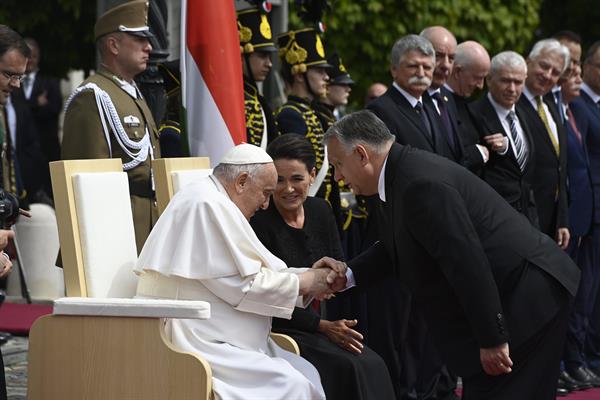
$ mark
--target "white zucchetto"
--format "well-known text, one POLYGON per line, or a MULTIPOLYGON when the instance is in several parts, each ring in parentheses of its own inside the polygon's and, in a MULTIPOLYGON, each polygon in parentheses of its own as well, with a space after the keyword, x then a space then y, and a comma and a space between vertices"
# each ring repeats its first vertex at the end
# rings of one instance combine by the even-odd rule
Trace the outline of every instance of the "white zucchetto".
POLYGON ((245 143, 233 147, 228 151, 221 160, 219 164, 231 164, 240 165, 255 164, 272 163, 273 160, 264 150, 257 146, 245 143))

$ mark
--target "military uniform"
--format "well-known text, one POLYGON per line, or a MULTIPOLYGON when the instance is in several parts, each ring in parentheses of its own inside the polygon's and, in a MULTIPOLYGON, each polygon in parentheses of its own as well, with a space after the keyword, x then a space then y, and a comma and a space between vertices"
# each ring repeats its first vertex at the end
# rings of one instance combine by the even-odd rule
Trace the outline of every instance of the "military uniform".
MULTIPOLYGON (((156 203, 154 199, 154 185, 152 176, 151 159, 160 157, 160 152, 158 131, 149 108, 134 82, 126 82, 106 69, 100 69, 98 73, 85 80, 67 100, 63 130, 62 159, 82 159, 121 158, 124 168, 128 176, 137 247, 140 251, 152 227, 158 218, 156 203)), ((144 1, 134 1, 111 9, 98 19, 95 29, 96 39, 108 33, 119 31, 148 38, 147 15, 148 3, 144 1)))
MULTIPOLYGON (((325 149, 322 141, 325 131, 315 108, 315 103, 303 98, 290 95, 286 103, 278 109, 275 117, 281 134, 294 133, 306 136, 312 145, 315 152, 317 176, 314 184, 309 194, 323 198, 329 202, 332 207, 338 224, 341 229, 341 219, 339 189, 334 177, 333 167, 328 162, 325 149)), ((327 61, 320 36, 314 28, 306 28, 295 31, 286 32, 278 37, 279 51, 282 67, 294 74, 305 74, 309 67, 320 67, 331 68, 327 61)))
POLYGON ((267 16, 268 10, 262 7, 257 7, 237 11, 237 22, 240 41, 240 49, 246 68, 247 74, 244 74, 244 101, 247 137, 247 142, 265 149, 272 140, 279 136, 279 132, 275 123, 272 110, 265 98, 260 93, 252 73, 249 58, 253 52, 273 52, 277 50, 273 41, 271 29, 267 16))

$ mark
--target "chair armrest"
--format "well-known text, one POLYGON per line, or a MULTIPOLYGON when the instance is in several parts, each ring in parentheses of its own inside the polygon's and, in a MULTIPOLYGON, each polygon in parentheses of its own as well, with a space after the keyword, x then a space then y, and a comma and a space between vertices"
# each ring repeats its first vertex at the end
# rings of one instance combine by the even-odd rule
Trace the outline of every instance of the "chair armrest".
POLYGON ((67 297, 63 297, 54 301, 53 314, 58 315, 114 316, 119 317, 173 318, 190 319, 206 319, 210 318, 210 306, 209 302, 199 301, 156 299, 107 298, 67 297))
POLYGON ((300 350, 298 345, 294 339, 288 335, 271 332, 270 335, 271 339, 280 347, 285 350, 293 353, 300 356, 300 350))

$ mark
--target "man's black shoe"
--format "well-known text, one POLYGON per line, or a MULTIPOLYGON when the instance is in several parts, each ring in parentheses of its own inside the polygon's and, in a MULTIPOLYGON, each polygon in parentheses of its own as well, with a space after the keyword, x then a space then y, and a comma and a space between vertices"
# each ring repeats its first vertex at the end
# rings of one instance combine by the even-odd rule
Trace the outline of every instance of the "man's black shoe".
POLYGON ((600 379, 594 375, 592 377, 584 367, 581 366, 573 370, 567 370, 568 375, 569 375, 578 383, 586 383, 590 384, 594 387, 600 387, 600 379))
POLYGON ((560 385, 560 381, 563 381, 563 387, 570 391, 584 390, 593 387, 590 383, 579 382, 573 379, 567 372, 563 370, 559 375, 559 387, 560 385))
POLYGON ((571 392, 575 390, 577 390, 573 388, 576 387, 578 388, 578 386, 571 383, 569 383, 559 377, 558 379, 557 388, 566 390, 567 392, 571 392))
POLYGON ((569 393, 569 391, 563 388, 558 387, 556 391, 556 396, 559 397, 563 397, 568 395, 569 393))

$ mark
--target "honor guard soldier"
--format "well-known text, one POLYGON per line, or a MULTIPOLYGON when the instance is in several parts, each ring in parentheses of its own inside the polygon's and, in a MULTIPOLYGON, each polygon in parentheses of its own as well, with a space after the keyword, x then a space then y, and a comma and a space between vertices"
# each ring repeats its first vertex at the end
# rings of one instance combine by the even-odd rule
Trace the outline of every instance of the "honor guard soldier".
POLYGON ((139 252, 158 216, 155 199, 151 160, 160 157, 157 129, 150 111, 134 81, 135 76, 145 70, 151 49, 148 38, 152 36, 147 23, 148 1, 133 1, 112 8, 98 18, 95 27, 95 37, 101 64, 97 73, 84 81, 70 96, 66 104, 62 155, 62 159, 122 158, 124 169, 128 175, 137 247, 139 252))
POLYGON ((335 52, 327 57, 327 61, 333 67, 328 71, 329 79, 327 89, 327 95, 323 98, 319 98, 317 102, 317 109, 321 123, 325 131, 341 117, 339 106, 347 106, 349 96, 354 82, 343 63, 339 54, 335 52))
POLYGON ((326 58, 323 43, 318 32, 313 28, 306 28, 298 30, 287 32, 278 37, 279 52, 283 77, 289 90, 288 101, 278 110, 276 118, 281 134, 292 133, 305 135, 311 143, 316 155, 316 178, 309 191, 309 195, 324 198, 330 203, 341 228, 340 202, 338 184, 334 179, 334 175, 328 161, 322 140, 326 127, 322 126, 316 108, 316 101, 325 97, 327 92, 327 83, 329 79, 328 71, 331 67, 326 58))
POLYGON ((260 93, 256 83, 262 82, 266 79, 272 67, 271 55, 277 51, 273 38, 271 28, 267 16, 271 9, 271 3, 264 1, 249 1, 257 6, 238 11, 237 17, 244 83, 244 98, 247 136, 247 142, 265 149, 270 142, 279 134, 272 110, 264 97, 260 93))

